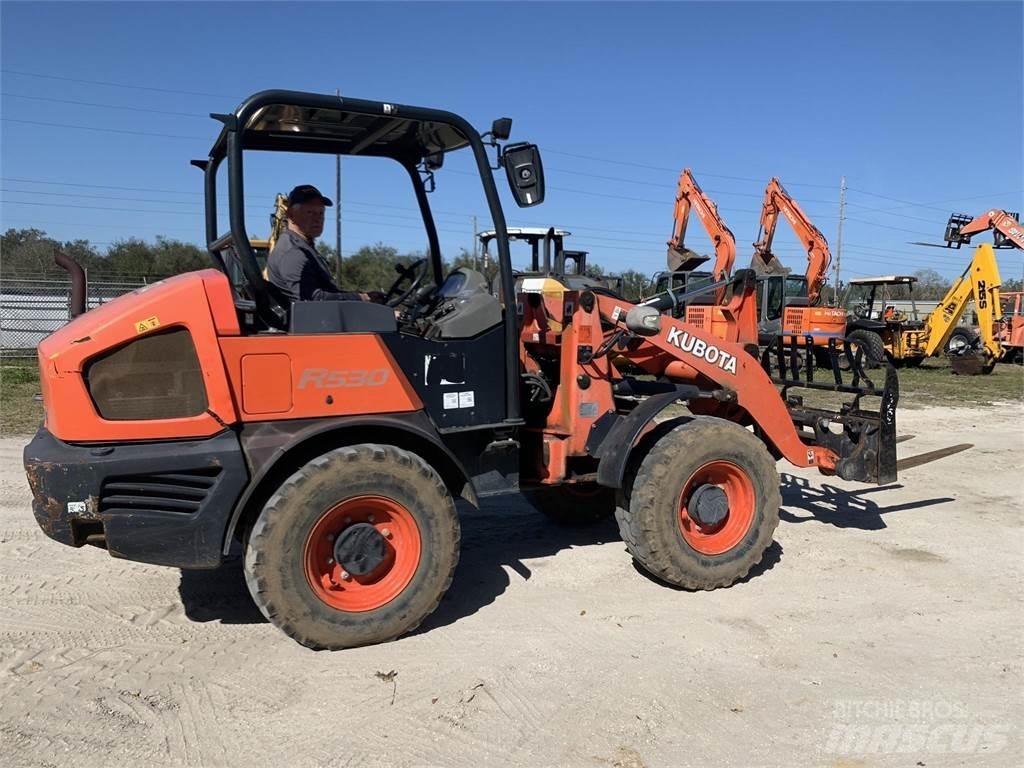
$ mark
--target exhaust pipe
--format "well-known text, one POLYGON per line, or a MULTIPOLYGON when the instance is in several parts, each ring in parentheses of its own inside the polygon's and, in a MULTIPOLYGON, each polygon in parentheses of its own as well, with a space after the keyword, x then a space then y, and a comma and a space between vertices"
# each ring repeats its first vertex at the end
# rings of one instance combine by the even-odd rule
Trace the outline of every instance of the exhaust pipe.
POLYGON ((71 280, 70 315, 74 319, 86 311, 86 279, 84 270, 74 259, 57 250, 54 256, 55 263, 69 273, 71 280))

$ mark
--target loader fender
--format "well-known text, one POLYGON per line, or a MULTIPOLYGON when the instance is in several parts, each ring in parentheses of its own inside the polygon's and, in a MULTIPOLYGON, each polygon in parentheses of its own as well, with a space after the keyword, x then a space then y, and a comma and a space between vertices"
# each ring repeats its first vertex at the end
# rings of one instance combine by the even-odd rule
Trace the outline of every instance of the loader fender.
POLYGON ((479 503, 471 478, 462 463, 443 442, 435 427, 424 412, 384 414, 295 421, 250 423, 243 426, 240 439, 252 480, 235 506, 224 537, 223 554, 227 555, 241 523, 242 531, 252 515, 257 514, 274 490, 289 476, 308 461, 338 447, 362 443, 388 444, 415 453, 435 468, 453 496, 461 496, 477 507, 479 503))
POLYGON ((658 414, 673 403, 699 396, 700 390, 692 385, 677 385, 675 390, 650 396, 627 415, 609 414, 595 423, 587 442, 587 452, 599 460, 597 475, 598 484, 613 488, 621 488, 629 458, 637 440, 648 425, 652 423, 658 414))

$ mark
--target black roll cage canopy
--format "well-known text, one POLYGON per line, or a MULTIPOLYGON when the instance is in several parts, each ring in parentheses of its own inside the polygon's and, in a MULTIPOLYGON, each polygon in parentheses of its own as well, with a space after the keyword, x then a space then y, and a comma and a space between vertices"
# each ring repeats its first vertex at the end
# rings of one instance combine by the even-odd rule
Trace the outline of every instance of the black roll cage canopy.
MULTIPOLYGON (((218 269, 228 272, 219 252, 232 245, 254 299, 257 315, 273 323, 272 299, 245 228, 243 150, 254 150, 387 157, 400 163, 409 174, 427 233, 430 258, 437 285, 443 280, 439 241, 427 194, 433 171, 442 166, 444 153, 469 146, 472 152, 480 175, 494 227, 503 296, 515 296, 506 224, 486 148, 507 137, 511 120, 496 121, 492 134, 480 135, 466 119, 450 112, 422 107, 287 90, 266 90, 250 96, 230 114, 212 114, 223 126, 206 160, 191 161, 204 172, 206 244, 218 269), (223 160, 227 159, 230 234, 220 236, 217 230, 217 173, 223 160)), ((506 419, 519 421, 519 367, 515 312, 504 311, 504 333, 506 349, 506 419)))

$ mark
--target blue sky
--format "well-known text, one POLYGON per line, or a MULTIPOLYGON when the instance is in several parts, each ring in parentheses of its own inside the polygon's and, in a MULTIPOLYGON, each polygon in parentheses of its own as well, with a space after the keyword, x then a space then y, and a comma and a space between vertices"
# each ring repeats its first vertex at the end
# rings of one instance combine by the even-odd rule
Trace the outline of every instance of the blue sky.
MULTIPOLYGON (((690 165, 737 236, 740 266, 748 261, 765 183, 778 175, 835 247, 840 176, 849 186, 842 259, 844 276, 904 272, 929 266, 951 276, 967 265, 968 253, 907 245, 914 240, 938 241, 951 210, 978 213, 989 207, 1024 209, 1022 3, 762 3, 550 4, 4 3, 1 7, 2 42, 2 228, 36 226, 59 238, 87 238, 103 246, 121 237, 162 235, 201 243, 201 176, 187 161, 206 155, 218 127, 206 114, 230 109, 255 90, 282 87, 451 109, 484 130, 498 115, 514 118, 513 140, 535 140, 543 151, 549 196, 542 206, 521 211, 504 198, 510 225, 559 225, 573 231, 573 242, 609 269, 662 269, 678 171, 690 165)), ((408 185, 396 171, 369 160, 345 161, 343 250, 381 241, 405 251, 425 247, 408 185)), ((333 159, 261 156, 246 168, 250 234, 263 234, 274 193, 306 181, 334 191, 333 159)), ((470 245, 474 212, 480 228, 488 227, 478 182, 457 159, 442 170, 434 202, 447 252, 470 245)), ((775 241, 786 264, 803 269, 803 251, 783 224, 775 241)), ((1004 278, 1021 275, 1021 252, 1000 253, 1004 278)), ((708 240, 695 221, 687 233, 690 246, 710 253, 708 240)))

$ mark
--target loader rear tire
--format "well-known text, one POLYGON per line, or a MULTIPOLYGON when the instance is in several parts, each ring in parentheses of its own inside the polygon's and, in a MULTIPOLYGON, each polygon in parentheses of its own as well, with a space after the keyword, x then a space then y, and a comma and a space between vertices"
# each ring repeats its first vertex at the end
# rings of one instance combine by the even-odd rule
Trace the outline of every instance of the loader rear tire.
POLYGON ((411 631, 435 609, 451 582, 459 555, 460 529, 453 499, 437 472, 419 456, 391 445, 361 444, 335 449, 307 463, 286 480, 267 502, 247 536, 243 570, 254 601, 267 619, 299 643, 312 648, 333 650, 384 642, 411 631))
POLYGON ((569 484, 532 491, 528 495, 528 500, 545 515, 559 524, 569 526, 580 526, 592 524, 609 518, 614 514, 616 507, 616 497, 614 489, 608 488, 592 483, 584 484, 569 484))
POLYGON ((630 554, 648 573, 668 583, 691 590, 708 590, 731 585, 748 574, 769 547, 778 524, 781 499, 776 463, 763 443, 750 432, 734 423, 711 417, 695 417, 668 432, 658 440, 643 459, 628 490, 628 504, 616 510, 620 532, 630 554), (712 500, 705 512, 690 508, 699 496, 707 497, 709 489, 712 500), (728 504, 722 520, 710 519, 717 505, 718 515, 722 504, 728 504))

